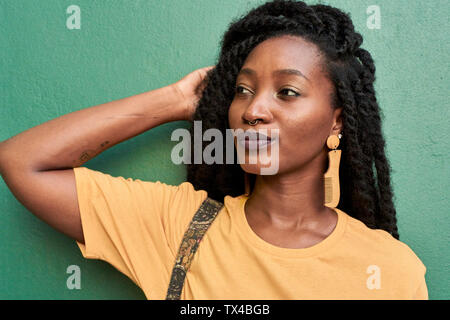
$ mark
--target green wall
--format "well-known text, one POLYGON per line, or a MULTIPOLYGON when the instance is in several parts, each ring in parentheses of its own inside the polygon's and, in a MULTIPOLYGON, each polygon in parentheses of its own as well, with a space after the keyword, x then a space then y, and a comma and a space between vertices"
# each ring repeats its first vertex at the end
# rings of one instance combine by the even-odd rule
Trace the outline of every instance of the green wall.
MULTIPOLYGON (((237 0, 230 1, 214 0, 114 0, 102 1, 80 0, 0 0, 0 141, 34 126, 70 112, 139 93, 173 83, 194 69, 214 64, 219 48, 219 41, 230 20, 263 1, 237 0), (68 30, 66 9, 73 3, 81 8, 81 29, 68 30)), ((427 282, 431 299, 449 299, 449 197, 449 145, 443 142, 449 132, 449 70, 449 0, 420 1, 416 0, 335 0, 324 2, 350 12, 356 27, 364 37, 363 47, 372 52, 377 68, 376 91, 385 118, 384 125, 388 154, 393 170, 393 181, 401 240, 409 245, 427 266, 427 282), (366 25, 368 6, 376 4, 381 9, 381 29, 369 29, 366 25)), ((43 223, 24 208, 13 196, 2 179, 0 179, 1 234, 0 249, 0 299, 145 299, 143 293, 129 280, 105 262, 83 259, 74 241, 43 223), (68 265, 78 265, 81 271, 81 289, 69 290, 66 285, 68 265)), ((186 122, 172 122, 153 129, 112 148, 85 164, 90 168, 114 175, 177 184, 185 180, 185 169, 170 162, 170 150, 177 143, 169 141, 171 132, 176 127, 188 127, 186 122)))

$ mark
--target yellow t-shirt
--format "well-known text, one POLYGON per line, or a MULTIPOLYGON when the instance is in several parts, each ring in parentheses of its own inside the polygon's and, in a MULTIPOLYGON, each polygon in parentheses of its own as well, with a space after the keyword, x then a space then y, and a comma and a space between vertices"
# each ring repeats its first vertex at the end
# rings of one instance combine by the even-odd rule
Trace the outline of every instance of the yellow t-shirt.
MULTIPOLYGON (((409 247, 382 230, 372 230, 358 220, 337 209, 338 221, 334 230, 327 238, 312 247, 297 249, 277 247, 261 239, 248 225, 244 211, 246 196, 242 195, 237 197, 225 196, 224 205, 201 242, 186 277, 181 299, 429 299, 425 279, 425 266, 409 247)), ((85 245, 77 242, 84 258, 104 260, 126 275, 142 289, 147 299, 165 299, 173 265, 181 240, 193 216, 207 195, 206 190, 195 190, 191 183, 184 182, 177 186, 129 178, 117 177, 84 167, 74 168, 85 245)))

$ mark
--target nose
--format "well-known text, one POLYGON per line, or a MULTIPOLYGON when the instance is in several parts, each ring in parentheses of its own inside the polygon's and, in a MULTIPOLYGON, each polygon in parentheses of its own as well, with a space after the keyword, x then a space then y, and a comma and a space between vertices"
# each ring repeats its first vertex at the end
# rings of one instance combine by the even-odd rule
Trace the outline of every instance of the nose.
POLYGON ((250 121, 258 120, 263 123, 269 123, 273 117, 270 111, 270 99, 266 98, 262 94, 258 97, 256 94, 250 103, 247 107, 242 115, 243 122, 247 124, 250 121))

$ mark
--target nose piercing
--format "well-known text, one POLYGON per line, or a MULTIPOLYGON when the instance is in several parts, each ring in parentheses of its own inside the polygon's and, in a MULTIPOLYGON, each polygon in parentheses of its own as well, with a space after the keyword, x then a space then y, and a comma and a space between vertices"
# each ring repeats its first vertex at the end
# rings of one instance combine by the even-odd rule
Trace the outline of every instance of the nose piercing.
POLYGON ((253 126, 257 124, 259 121, 258 119, 251 121, 247 121, 249 125, 253 126))

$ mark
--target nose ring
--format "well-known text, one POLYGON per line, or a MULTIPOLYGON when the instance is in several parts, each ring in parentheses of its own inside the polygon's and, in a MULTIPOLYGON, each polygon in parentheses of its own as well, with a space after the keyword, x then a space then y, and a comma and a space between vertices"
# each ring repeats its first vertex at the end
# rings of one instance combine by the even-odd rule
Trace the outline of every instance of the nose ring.
POLYGON ((249 125, 253 126, 257 124, 259 121, 258 119, 251 121, 247 121, 249 125))

